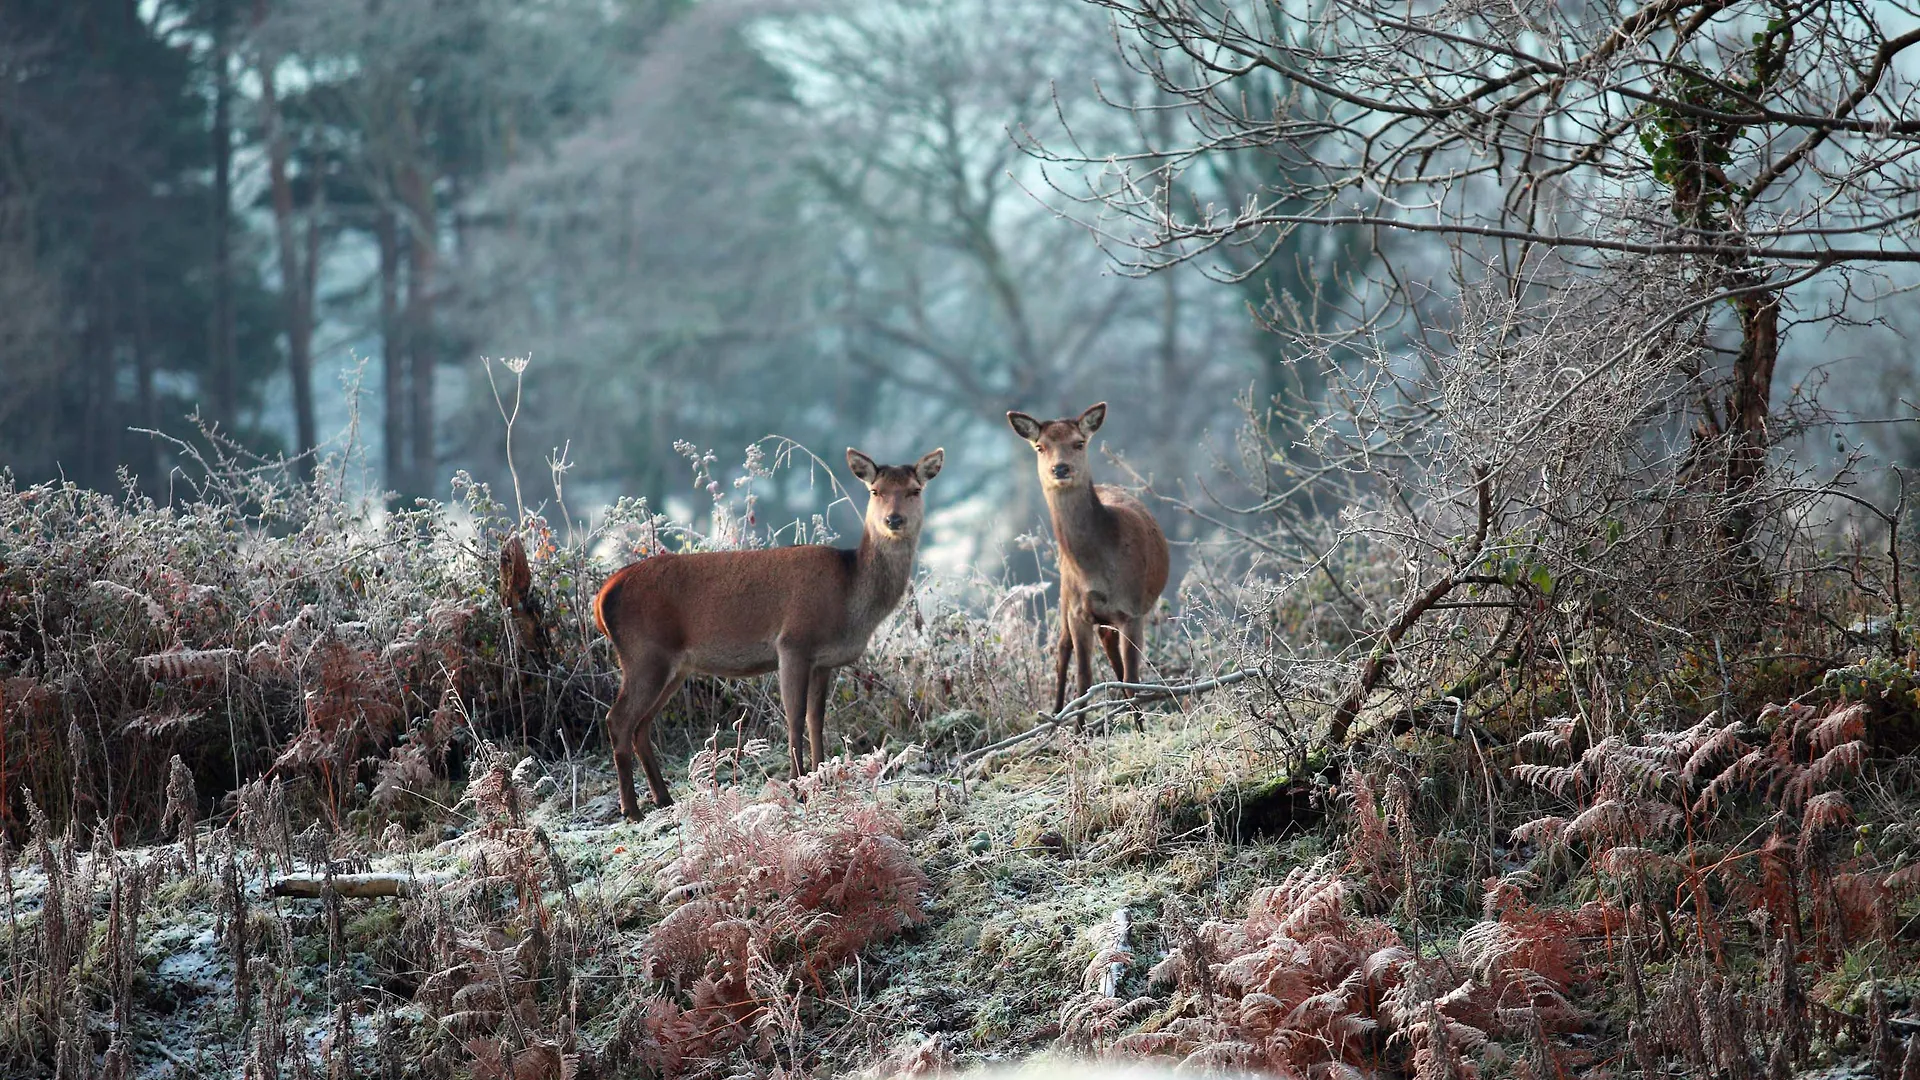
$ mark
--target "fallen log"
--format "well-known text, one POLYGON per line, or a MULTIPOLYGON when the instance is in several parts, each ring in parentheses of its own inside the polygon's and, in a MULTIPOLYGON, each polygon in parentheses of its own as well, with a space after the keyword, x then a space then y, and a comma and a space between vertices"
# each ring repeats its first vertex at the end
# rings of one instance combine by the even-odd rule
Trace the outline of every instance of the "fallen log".
POLYGON ((292 874, 272 883, 267 890, 270 896, 299 898, 321 898, 329 889, 339 896, 359 898, 412 896, 418 894, 423 883, 421 879, 410 873, 381 873, 337 874, 332 876, 312 874, 292 874))

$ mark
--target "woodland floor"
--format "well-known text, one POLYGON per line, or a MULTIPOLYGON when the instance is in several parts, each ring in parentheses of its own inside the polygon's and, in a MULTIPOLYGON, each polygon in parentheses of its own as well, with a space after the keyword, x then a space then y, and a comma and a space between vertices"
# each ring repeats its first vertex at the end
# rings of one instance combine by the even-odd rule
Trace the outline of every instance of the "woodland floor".
MULTIPOLYGON (((1012 751, 963 783, 941 763, 916 754, 899 760, 871 793, 902 825, 902 841, 929 881, 923 922, 866 949, 800 996, 797 1039, 775 1045, 770 1056, 738 1052, 713 1076, 785 1069, 816 1076, 940 1069, 1100 1051, 1123 1029, 1151 1033, 1191 1006, 1191 994, 1151 980, 1148 970, 1177 944, 1167 919, 1232 919, 1253 892, 1334 854, 1337 869, 1362 872, 1295 788, 1274 784, 1244 726, 1202 706, 1072 735, 1061 732, 1012 751), (1096 962, 1118 911, 1126 911, 1125 955, 1106 996, 1133 1006, 1106 1028, 1062 1015, 1088 1003, 1105 965, 1096 962)), ((254 932, 279 936, 282 1029, 293 1077, 344 1059, 351 1075, 412 1075, 423 1055, 454 1054, 454 1075, 547 1076, 539 1071, 489 1073, 484 1059, 460 1054, 463 1014, 425 1008, 392 938, 420 932, 417 910, 444 884, 487 869, 488 843, 479 829, 452 824, 418 836, 390 830, 344 869, 398 873, 425 884, 421 896, 322 900, 268 896, 269 871, 243 870, 239 884, 254 932), (358 985, 358 1007, 338 1010, 343 977, 358 985)), ((544 835, 559 866, 537 905, 574 911, 575 933, 564 1046, 617 1042, 623 1000, 595 993, 596 980, 627 987, 645 979, 641 944, 666 911, 657 876, 687 845, 685 821, 657 811, 636 824, 621 820, 607 763, 591 754, 574 764, 521 761, 513 777, 532 798, 523 823, 544 835)), ((141 912, 129 1011, 132 1075, 157 1078, 253 1075, 239 1018, 228 922, 213 874, 163 875, 141 912)), ((1601 981, 1570 997, 1586 1019, 1557 1031, 1553 1045, 1587 1076, 1636 1073, 1618 1039, 1621 987, 1601 981)), ((17 859, 8 896, 9 956, 29 946, 49 879, 30 859, 17 859)), ((726 775, 745 791, 785 775, 785 747, 775 741, 726 775)), ((1843 1038, 1812 1076, 1875 1076, 1843 1038)), ((1438 918, 1409 944, 1443 959, 1463 923, 1438 918)), ((182 860, 179 844, 123 850, 112 856, 128 865, 182 860)), ((1881 969, 1892 1011, 1903 1012, 1920 980, 1881 969)), ((1530 1075, 1498 1064, 1522 1057, 1481 1048, 1482 1075, 1530 1075)), ((1481 872, 1508 873, 1523 861, 1495 847, 1481 872)), ((92 1020, 96 1053, 110 1040, 105 1015, 92 1020)), ((1347 906, 1386 908, 1384 900, 1363 890, 1347 906)), ((474 811, 470 800, 437 816, 456 822, 474 811)), ((677 796, 689 787, 684 765, 669 776, 677 796)), ((19 1005, 0 1006, 18 1035, 19 1005)), ((509 939, 513 900, 499 901, 509 939)), ((631 1066, 595 1075, 652 1075, 631 1066)))
MULTIPOLYGON (((1235 726, 1190 713, 1161 713, 1077 737, 1062 733, 1023 746, 963 782, 921 758, 881 782, 880 798, 904 823, 904 842, 931 882, 924 921, 840 969, 806 1008, 804 1050, 808 1073, 831 1075, 931 1053, 952 1064, 1011 1062, 1072 1049, 1061 1044, 1061 1007, 1081 995, 1099 929, 1123 908, 1131 915, 1130 946, 1140 959, 1125 974, 1122 988, 1146 990, 1146 968, 1166 952, 1158 920, 1169 900, 1203 913, 1227 912, 1254 889, 1326 853, 1320 832, 1286 821, 1290 807, 1260 798, 1256 747, 1240 745, 1235 726)), ((141 1077, 240 1076, 246 1061, 235 1008, 234 970, 212 876, 173 877, 146 899, 138 930, 139 973, 133 991, 133 1064, 141 1077)), ((682 845, 683 824, 657 810, 636 824, 621 819, 610 767, 588 756, 574 764, 525 762, 515 773, 537 796, 526 820, 546 832, 568 871, 574 903, 597 910, 616 934, 594 948, 596 971, 578 973, 583 980, 635 965, 636 944, 663 913, 654 878, 682 845)), ((328 982, 339 961, 389 1002, 355 1019, 366 1060, 385 1058, 370 1047, 383 1038, 404 1043, 403 1059, 425 1048, 436 1021, 421 1007, 378 987, 393 976, 382 935, 397 931, 407 898, 342 898, 335 957, 323 900, 268 896, 269 873, 243 870, 245 902, 288 936, 284 946, 307 962, 288 969, 287 1036, 322 1061, 335 1048, 328 982)), ((432 885, 473 872, 481 840, 449 824, 442 838, 413 836, 355 862, 353 871, 397 873, 432 885)), ((24 859, 12 867, 12 941, 26 945, 48 881, 41 868, 24 859)), ((180 844, 119 850, 127 864, 180 859, 180 844)), ((602 1037, 615 1016, 585 1008, 575 1018, 585 1038, 602 1037)), ((753 761, 769 778, 785 775, 785 747, 775 742, 753 761)), ((669 774, 676 794, 688 785, 683 765, 669 774)))

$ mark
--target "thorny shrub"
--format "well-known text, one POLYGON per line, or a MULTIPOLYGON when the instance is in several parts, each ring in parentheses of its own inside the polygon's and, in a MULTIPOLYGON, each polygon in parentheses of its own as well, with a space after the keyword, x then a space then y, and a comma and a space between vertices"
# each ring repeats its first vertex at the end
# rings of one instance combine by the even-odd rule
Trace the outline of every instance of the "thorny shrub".
MULTIPOLYGON (((1900 928, 1913 914, 1910 767, 1896 758, 1920 744, 1919 646, 1901 577, 1916 561, 1904 493, 1885 511, 1868 499, 1876 483, 1857 448, 1809 461, 1789 449, 1828 417, 1796 392, 1766 427, 1780 444, 1750 484, 1726 485, 1726 432, 1688 417, 1702 400, 1719 409, 1704 375, 1715 343, 1705 316, 1623 340, 1617 330, 1697 308, 1698 283, 1674 262, 1634 259, 1522 282, 1475 282, 1434 322, 1330 332, 1272 311, 1304 364, 1327 380, 1315 411, 1293 416, 1250 400, 1232 500, 1171 500, 1223 526, 1188 582, 1189 595, 1235 631, 1243 664, 1264 671, 1268 693, 1249 703, 1298 769, 1328 778, 1335 825, 1360 912, 1391 911, 1412 946, 1461 935, 1477 880, 1503 906, 1457 939, 1464 950, 1504 923, 1537 918, 1543 929, 1602 903, 1621 1001, 1580 1001, 1580 1008, 1631 1047, 1635 1065, 1650 1075, 1673 1060, 1732 1077, 1763 1066, 1778 1074, 1809 1059, 1809 1025, 1826 1024, 1827 1045, 1890 1044, 1885 1010, 1839 999, 1917 961, 1900 928)), ((1565 1041, 1531 1063, 1571 1064, 1565 1041)), ((1549 1045, 1555 1021, 1543 1020, 1532 1041, 1549 1045)), ((1212 1043, 1176 1043, 1188 1055, 1212 1043)))
MULTIPOLYGON (((1510 740, 1583 699, 1603 709, 1650 694, 1690 715, 1733 708, 1745 713, 1810 689, 1829 660, 1861 640, 1862 617, 1901 625, 1900 545, 1912 548, 1911 528, 1871 502, 1875 480, 1857 448, 1830 462, 1788 452, 1792 442, 1828 418, 1798 393, 1766 427, 1779 448, 1752 482, 1729 489, 1724 468, 1730 435, 1693 415, 1712 395, 1713 325, 1700 282, 1681 261, 1636 258, 1569 272, 1548 260, 1523 280, 1462 283, 1457 305, 1414 327, 1371 324, 1331 333, 1294 313, 1273 313, 1297 363, 1326 380, 1316 411, 1293 415, 1250 400, 1239 453, 1216 490, 1241 493, 1215 502, 1171 500, 1222 525, 1188 586, 1240 628, 1245 662, 1277 673, 1268 720, 1285 727, 1328 726, 1334 735, 1480 729, 1510 740), (1668 330, 1622 336, 1620 327, 1667 325, 1668 330)), ((1877 636, 1893 653, 1904 649, 1892 627, 1877 636)))

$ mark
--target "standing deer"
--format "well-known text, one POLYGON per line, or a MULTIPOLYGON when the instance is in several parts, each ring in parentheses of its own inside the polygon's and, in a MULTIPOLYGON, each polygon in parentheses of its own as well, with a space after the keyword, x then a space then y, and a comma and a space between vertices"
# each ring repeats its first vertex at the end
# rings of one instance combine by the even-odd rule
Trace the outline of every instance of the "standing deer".
POLYGON ((795 777, 808 771, 801 739, 803 716, 814 767, 824 758, 824 709, 836 668, 860 658, 877 626, 897 607, 907 587, 923 521, 922 489, 943 467, 944 451, 936 448, 913 465, 880 466, 859 450, 847 449, 848 469, 871 491, 857 551, 807 544, 775 549, 657 555, 629 565, 612 575, 595 598, 596 623, 615 646, 623 682, 607 719, 624 815, 640 818, 631 760, 637 748, 656 806, 672 805, 651 738, 651 723, 687 676, 696 673, 747 678, 777 670, 795 777))
POLYGON ((1095 630, 1118 679, 1124 682, 1140 682, 1144 621, 1167 583, 1170 561, 1168 543, 1154 518, 1137 498, 1117 487, 1093 484, 1088 467, 1088 441, 1103 423, 1107 407, 1104 401, 1089 408, 1078 417, 1043 422, 1015 410, 1006 414, 1013 430, 1037 450, 1039 474, 1051 517, 1058 550, 1062 622, 1056 670, 1055 714, 1065 705, 1068 662, 1075 660, 1080 694, 1092 685, 1091 652, 1095 630))

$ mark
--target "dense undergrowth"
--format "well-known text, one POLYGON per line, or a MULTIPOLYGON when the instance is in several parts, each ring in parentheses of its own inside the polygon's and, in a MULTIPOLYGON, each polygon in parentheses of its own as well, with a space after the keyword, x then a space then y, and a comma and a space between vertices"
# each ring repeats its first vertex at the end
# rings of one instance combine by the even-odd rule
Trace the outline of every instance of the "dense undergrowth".
MULTIPOLYGON (((828 726, 849 750, 809 778, 788 779, 770 686, 696 681, 657 726, 680 805, 637 824, 619 821, 598 726, 616 677, 591 628, 590 596, 612 565, 661 547, 750 542, 743 530, 696 532, 624 503, 589 533, 509 514, 479 485, 460 485, 461 504, 375 514, 331 488, 230 469, 177 505, 0 481, 0 673, 4 710, 0 1070, 20 1076, 395 1076, 501 1078, 929 1073, 1046 1053, 1310 1077, 1786 1076, 1825 1063, 1920 1079, 1920 835, 1915 834, 1916 637, 1903 612, 1877 613, 1844 574, 1801 578, 1792 596, 1746 597, 1711 636, 1630 641, 1544 586, 1491 674, 1440 682, 1452 722, 1405 722, 1435 686, 1385 680, 1356 714, 1357 746, 1333 753, 1317 739, 1345 689, 1332 662, 1279 664, 1261 634, 1316 639, 1314 589, 1286 591, 1258 632, 1199 587, 1153 641, 1159 678, 1250 669, 1256 677, 1212 694, 1094 715, 1088 731, 986 750, 1029 728, 1048 673, 1031 589, 927 581, 837 688, 828 726)), ((1255 592, 1258 567, 1199 573, 1255 592)), ((1352 649, 1352 629, 1327 626, 1323 657, 1352 649)))

